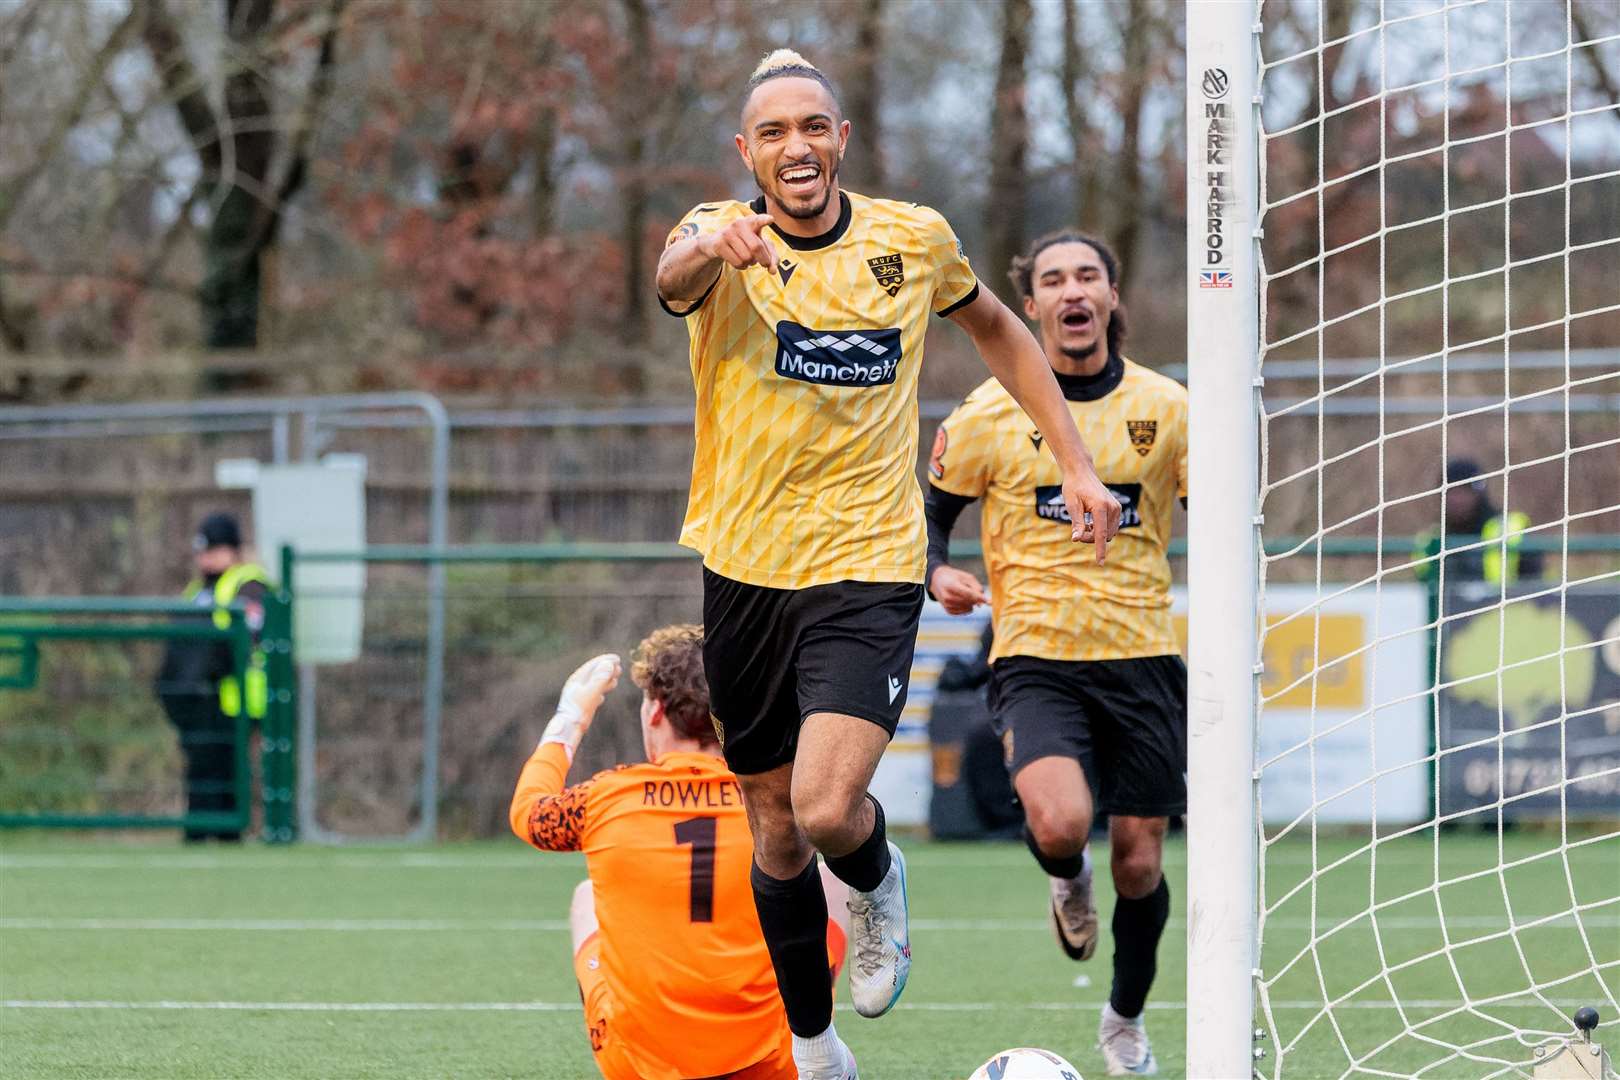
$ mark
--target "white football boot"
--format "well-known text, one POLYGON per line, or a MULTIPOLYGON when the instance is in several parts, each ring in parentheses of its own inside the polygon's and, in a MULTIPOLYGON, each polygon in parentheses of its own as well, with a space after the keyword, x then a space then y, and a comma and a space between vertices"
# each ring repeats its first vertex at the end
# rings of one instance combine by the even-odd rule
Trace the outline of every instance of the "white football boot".
POLYGON ((1109 1004, 1105 1004, 1099 1026, 1099 1047, 1103 1055, 1109 1076, 1157 1076, 1158 1070, 1145 1029, 1144 1018, 1127 1019, 1118 1015, 1109 1004))
POLYGON ((850 995, 857 1012, 867 1018, 882 1016, 897 1002, 906 984, 911 962, 909 940, 905 861, 898 847, 888 842, 892 864, 883 880, 873 892, 850 891, 847 905, 851 915, 850 935, 853 958, 849 966, 850 995))
POLYGON ((1091 861, 1087 855, 1080 874, 1073 879, 1049 878, 1051 893, 1051 907, 1054 929, 1059 945, 1070 959, 1080 961, 1089 960, 1095 953, 1099 938, 1099 921, 1093 898, 1091 861))

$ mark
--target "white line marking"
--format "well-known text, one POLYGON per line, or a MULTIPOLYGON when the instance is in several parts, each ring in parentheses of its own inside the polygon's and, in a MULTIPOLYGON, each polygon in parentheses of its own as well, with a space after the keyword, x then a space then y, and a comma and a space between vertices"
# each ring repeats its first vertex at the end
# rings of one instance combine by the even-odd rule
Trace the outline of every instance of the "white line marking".
MULTIPOLYGON (((320 871, 332 868, 377 870, 418 869, 539 870, 546 865, 532 854, 502 857, 439 855, 420 853, 379 853, 371 855, 318 855, 308 858, 268 858, 245 854, 240 857, 177 854, 163 855, 0 855, 0 872, 19 870, 103 870, 107 869, 320 871)), ((570 862, 583 866, 583 859, 576 854, 560 859, 556 854, 547 854, 552 868, 570 862)))
MULTIPOLYGON (((266 855, 250 851, 231 856, 198 853, 126 854, 0 854, 0 872, 16 870, 168 869, 179 870, 325 870, 333 868, 377 870, 411 869, 461 869, 530 871, 572 863, 583 866, 581 856, 548 853, 539 861, 535 852, 515 851, 510 854, 454 854, 377 851, 349 854, 312 853, 302 848, 301 857, 266 855)), ((1033 876, 1039 871, 1022 848, 1001 853, 983 850, 966 859, 938 851, 908 849, 908 866, 960 868, 966 870, 1028 869, 1033 876)), ((1380 865, 1430 865, 1434 853, 1426 840, 1398 848, 1380 847, 1377 857, 1380 865)), ((1266 861, 1269 866, 1312 866, 1308 849, 1269 854, 1266 861)), ((1178 867, 1186 865, 1185 850, 1173 847, 1165 852, 1164 865, 1178 867)), ((1446 866, 1452 875, 1490 868, 1491 863, 1446 866)), ((1331 862, 1342 853, 1328 849, 1317 858, 1319 863, 1331 862)), ((1106 852, 1107 844, 1097 844, 1093 852, 1106 852)), ((1545 858, 1552 860, 1557 852, 1549 851, 1545 858)), ((1587 842, 1582 849, 1598 846, 1587 842)))
POLYGON ((0 930, 95 931, 196 931, 293 932, 315 931, 352 932, 521 931, 566 931, 569 927, 567 920, 508 919, 286 919, 130 918, 0 918, 0 930))
MULTIPOLYGON (((331 932, 561 932, 569 929, 566 919, 345 919, 137 918, 115 917, 0 917, 0 931, 124 931, 331 932)), ((910 929, 925 932, 1050 932, 1050 922, 1038 919, 918 919, 910 920, 910 929)), ((1446 921, 1447 927, 1507 930, 1506 920, 1496 916, 1450 916, 1446 921)), ((1380 930, 1434 931, 1437 921, 1427 918, 1378 918, 1380 930)), ((1589 929, 1620 927, 1620 915, 1585 915, 1579 922, 1589 929)), ((1306 931, 1312 925, 1305 918, 1268 919, 1268 927, 1306 931)), ((1567 915, 1529 929, 1576 928, 1575 918, 1567 915)), ((1321 931, 1340 924, 1325 916, 1315 924, 1321 931)), ((1183 928, 1185 920, 1170 919, 1169 926, 1183 928)))
POLYGON ((85 1010, 196 1010, 219 1011, 322 1012, 504 1012, 581 1012, 583 1007, 577 1002, 449 1002, 445 1003, 419 1002, 265 1002, 243 1001, 146 1001, 0 1000, 0 1008, 14 1009, 85 1010))
MULTIPOLYGON (((188 1001, 166 1000, 145 1001, 0 999, 0 1009, 77 1010, 157 1010, 321 1012, 581 1012, 579 1002, 294 1002, 276 1001, 188 1001)), ((937 1012, 968 1012, 1029 1010, 1063 1012, 1099 1009, 1104 1004, 1103 1000, 1059 1002, 938 1002, 900 1003, 895 1008, 900 1011, 937 1012)), ((1424 999, 1401 1003, 1405 1009, 1449 1009, 1463 1004, 1456 1000, 1424 999)), ((1387 1011, 1396 1008, 1392 1002, 1352 1002, 1337 1006, 1334 1011, 1387 1011)), ((1324 1006, 1318 1001, 1284 1001, 1271 1003, 1272 1009, 1318 1011, 1324 1006)), ((1529 999, 1499 1002, 1479 1008, 1546 1008, 1542 1002, 1529 999)), ((1149 1002, 1146 1008, 1159 1011, 1184 1011, 1186 1002, 1149 1002)), ((1552 999, 1552 1005, 1559 1009, 1578 1007, 1585 999, 1552 999)), ((837 1009, 850 1012, 851 1006, 842 1002, 837 1009)))

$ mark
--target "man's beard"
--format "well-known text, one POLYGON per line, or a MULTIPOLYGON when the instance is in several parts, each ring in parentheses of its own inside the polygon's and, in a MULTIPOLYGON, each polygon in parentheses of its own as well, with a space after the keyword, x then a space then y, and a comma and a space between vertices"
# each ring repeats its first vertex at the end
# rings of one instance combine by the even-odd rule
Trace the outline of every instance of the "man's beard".
POLYGON ((1087 346, 1075 348, 1060 348, 1060 352, 1068 359, 1074 361, 1081 361, 1088 360, 1096 354, 1101 344, 1100 339, 1087 346))
POLYGON ((756 170, 754 174, 757 188, 789 216, 796 219, 813 219, 825 212, 830 202, 834 184, 838 174, 838 163, 835 162, 828 176, 828 181, 821 200, 810 208, 798 209, 791 207, 772 194, 756 170))

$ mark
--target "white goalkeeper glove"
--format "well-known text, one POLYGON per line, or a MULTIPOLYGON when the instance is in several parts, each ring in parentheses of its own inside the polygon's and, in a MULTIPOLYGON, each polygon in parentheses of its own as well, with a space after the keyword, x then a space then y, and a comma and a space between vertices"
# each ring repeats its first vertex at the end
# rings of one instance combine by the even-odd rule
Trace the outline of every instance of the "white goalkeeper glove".
POLYGON ((606 694, 616 686, 621 670, 621 661, 619 655, 610 653, 597 656, 585 662, 570 675, 563 688, 555 714, 545 729, 539 744, 558 743, 563 746, 571 764, 575 752, 591 723, 606 694))

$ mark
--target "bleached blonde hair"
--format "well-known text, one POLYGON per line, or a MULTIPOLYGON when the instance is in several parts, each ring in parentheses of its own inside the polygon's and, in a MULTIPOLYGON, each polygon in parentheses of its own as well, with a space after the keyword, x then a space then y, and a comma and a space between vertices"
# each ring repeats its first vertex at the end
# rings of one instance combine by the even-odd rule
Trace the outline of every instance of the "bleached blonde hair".
POLYGON ((830 81, 823 73, 801 54, 791 48, 778 48, 766 55, 757 65, 748 79, 744 94, 745 103, 755 89, 763 83, 776 78, 789 77, 808 78, 821 84, 841 111, 838 95, 830 81))
POLYGON ((750 81, 756 83, 786 68, 800 68, 819 73, 818 69, 797 51, 789 48, 778 48, 763 57, 751 74, 750 81))

